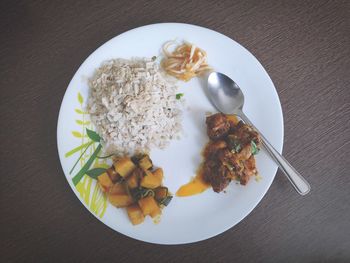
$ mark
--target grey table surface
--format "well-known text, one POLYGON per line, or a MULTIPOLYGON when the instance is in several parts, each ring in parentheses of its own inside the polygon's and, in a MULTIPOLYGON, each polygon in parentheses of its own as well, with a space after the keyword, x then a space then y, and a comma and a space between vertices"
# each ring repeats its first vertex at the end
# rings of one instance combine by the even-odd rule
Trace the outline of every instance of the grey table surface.
POLYGON ((0 159, 1 168, 0 185, 0 262, 298 262, 349 262, 350 258, 350 82, 350 1, 264 1, 255 0, 239 1, 160 1, 40 1, 0 1, 0 25, 1 33, 0 54, 1 94, 0 113, 2 125, 0 159), (111 230, 96 219, 82 206, 68 186, 59 162, 56 145, 56 126, 59 107, 68 83, 79 66, 92 51, 109 39, 127 30, 147 24, 170 21, 196 24, 216 30, 239 42, 254 54, 267 70, 275 85, 281 100, 285 122, 284 155, 312 184, 312 192, 304 197, 298 196, 280 171, 265 197, 249 216, 233 228, 216 237, 198 243, 174 246, 161 246, 136 241, 111 230))

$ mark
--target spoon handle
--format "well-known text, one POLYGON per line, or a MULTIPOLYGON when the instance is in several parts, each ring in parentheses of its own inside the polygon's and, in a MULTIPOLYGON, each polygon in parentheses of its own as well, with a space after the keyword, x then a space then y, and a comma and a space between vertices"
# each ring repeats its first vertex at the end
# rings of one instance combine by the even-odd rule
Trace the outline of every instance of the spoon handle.
POLYGON ((262 144, 266 150, 270 155, 274 161, 278 164, 279 167, 287 177, 297 192, 301 195, 305 195, 309 193, 311 188, 309 184, 295 169, 278 151, 274 148, 262 134, 250 121, 248 117, 241 110, 236 113, 238 114, 244 122, 252 126, 260 135, 262 139, 262 144))

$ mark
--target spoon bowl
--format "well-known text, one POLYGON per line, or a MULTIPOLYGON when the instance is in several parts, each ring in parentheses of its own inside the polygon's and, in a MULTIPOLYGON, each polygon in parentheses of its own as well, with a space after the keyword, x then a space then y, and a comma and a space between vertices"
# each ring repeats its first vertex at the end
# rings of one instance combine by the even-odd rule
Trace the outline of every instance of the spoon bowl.
POLYGON ((222 112, 226 114, 230 114, 234 113, 237 109, 242 109, 244 104, 244 95, 239 87, 232 79, 225 75, 217 72, 212 72, 208 78, 208 89, 210 96, 211 102, 222 112))

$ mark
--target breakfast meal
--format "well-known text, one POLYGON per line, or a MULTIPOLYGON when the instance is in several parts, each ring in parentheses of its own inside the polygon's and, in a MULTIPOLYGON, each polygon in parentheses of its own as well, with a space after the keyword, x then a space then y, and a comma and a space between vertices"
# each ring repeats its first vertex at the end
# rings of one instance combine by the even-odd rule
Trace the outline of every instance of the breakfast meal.
POLYGON ((230 118, 220 112, 207 117, 206 121, 207 127, 207 132, 208 136, 211 140, 207 145, 204 151, 203 180, 210 184, 215 192, 222 192, 232 180, 236 180, 240 182, 241 185, 245 185, 249 182, 250 177, 257 174, 256 164, 254 156, 258 153, 261 142, 259 134, 248 125, 243 123, 242 121, 236 122, 236 119, 230 118))
POLYGON ((163 148, 168 144, 170 140, 179 136, 181 129, 181 103, 176 97, 177 87, 165 79, 160 72, 158 64, 151 59, 142 58, 129 60, 123 59, 115 59, 104 62, 89 81, 90 91, 87 109, 99 135, 102 137, 104 145, 104 151, 108 153, 117 153, 133 154, 150 150, 151 147, 163 148))
POLYGON ((170 75, 175 77, 180 80, 188 81, 194 77, 199 76, 206 72, 210 71, 211 69, 207 63, 207 56, 206 52, 193 44, 186 42, 176 47, 173 52, 169 52, 168 48, 172 45, 177 44, 173 41, 169 41, 164 44, 163 48, 163 52, 165 56, 161 63, 164 70, 170 75))
POLYGON ((130 220, 133 225, 141 224, 144 220, 145 216, 149 215, 152 218, 160 217, 162 209, 170 203, 172 197, 167 188, 162 185, 163 177, 163 172, 162 168, 158 168, 154 169, 152 161, 147 154, 142 155, 137 155, 131 158, 125 156, 123 157, 115 157, 114 160, 113 165, 103 173, 97 177, 98 182, 103 192, 107 194, 108 199, 111 204, 118 208, 126 208, 130 220))
MULTIPOLYGON (((169 51, 170 46, 176 44, 173 40, 163 45, 164 56, 159 65, 156 58, 140 58, 124 59, 118 58, 104 61, 89 80, 89 96, 86 108, 74 110, 79 114, 89 114, 92 123, 84 118, 76 122, 83 126, 83 133, 75 132, 72 134, 82 139, 82 145, 75 148, 65 155, 69 156, 79 151, 81 155, 72 168, 70 175, 79 163, 81 168, 72 179, 74 186, 81 187, 80 181, 86 176, 97 180, 96 186, 107 206, 106 199, 112 205, 118 208, 126 208, 127 214, 133 225, 141 224, 147 215, 155 220, 159 219, 163 209, 173 199, 167 187, 163 186, 163 170, 154 166, 149 154, 152 149, 164 149, 174 138, 179 138, 182 131, 182 110, 184 93, 178 93, 178 87, 166 75, 186 81, 212 70, 207 63, 207 53, 196 45, 185 42, 175 47, 173 51, 169 51), (112 158, 112 167, 108 161, 112 158)), ((257 173, 254 155, 259 151, 261 138, 257 132, 234 116, 217 113, 206 118, 207 134, 210 140, 203 152, 204 161, 200 166, 194 179, 176 192, 176 196, 189 196, 200 193, 211 187, 216 192, 222 192, 232 180, 239 181, 241 185, 246 185, 251 177, 257 173)), ((83 99, 79 92, 78 99, 83 106, 83 99)))

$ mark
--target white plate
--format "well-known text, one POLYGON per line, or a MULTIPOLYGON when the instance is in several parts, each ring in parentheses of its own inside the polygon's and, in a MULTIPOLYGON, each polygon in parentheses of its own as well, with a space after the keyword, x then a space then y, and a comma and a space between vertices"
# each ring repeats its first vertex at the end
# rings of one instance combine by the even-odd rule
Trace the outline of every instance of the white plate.
MULTIPOLYGON (((100 65, 102 61, 113 58, 150 57, 159 55, 164 42, 173 39, 186 40, 195 44, 207 51, 209 64, 217 71, 225 73, 237 82, 245 94, 245 105, 244 110, 249 117, 279 151, 283 148, 283 117, 278 95, 272 82, 265 70, 255 57, 235 41, 217 32, 198 26, 174 23, 166 23, 145 26, 128 31, 110 40, 93 52, 84 62, 75 74, 68 87, 62 102, 58 120, 57 137, 59 155, 65 176, 74 192, 87 209, 102 222, 116 231, 133 238, 147 242, 163 244, 177 244, 195 242, 215 236, 234 226, 249 214, 261 200, 269 188, 274 178, 277 167, 262 150, 257 157, 257 164, 262 180, 256 182, 253 178, 246 187, 231 183, 227 189, 227 193, 216 194, 210 189, 199 195, 183 198, 175 197, 168 207, 164 209, 160 223, 156 224, 148 217, 142 225, 132 226, 124 209, 118 209, 109 204, 97 186, 95 181, 87 176, 75 187, 71 179, 84 162, 80 163, 70 176, 69 172, 82 150, 65 157, 67 152, 87 141, 86 137, 79 137, 87 126, 93 128, 90 124, 82 125, 88 119, 88 115, 79 113, 84 107, 88 93, 87 80, 100 65), (72 131, 78 132, 73 135, 72 131)), ((205 121, 205 112, 216 112, 203 91, 205 87, 197 78, 187 83, 178 82, 179 92, 183 92, 188 108, 184 112, 183 126, 185 133, 180 140, 174 140, 166 150, 152 150, 151 157, 157 166, 163 167, 165 174, 165 184, 173 194, 182 185, 188 182, 194 175, 201 160, 200 153, 207 141, 205 121)), ((92 154, 90 149, 87 154, 92 154)))

